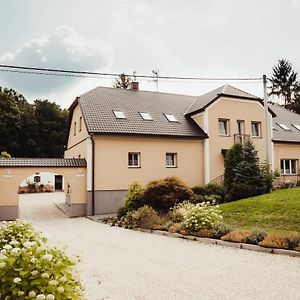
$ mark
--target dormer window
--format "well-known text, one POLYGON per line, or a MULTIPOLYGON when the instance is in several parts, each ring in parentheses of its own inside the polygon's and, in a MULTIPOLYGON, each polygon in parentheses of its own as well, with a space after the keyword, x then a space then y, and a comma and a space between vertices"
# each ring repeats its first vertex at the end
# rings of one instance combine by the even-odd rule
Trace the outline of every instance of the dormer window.
POLYGON ((117 111, 113 110, 114 114, 117 119, 126 119, 126 117, 123 111, 117 111))
POLYGON ((282 123, 277 123, 280 127, 286 131, 290 131, 290 128, 289 127, 282 123))
POLYGON ((294 124, 291 125, 293 126, 298 130, 300 131, 300 125, 294 124))
POLYGON ((152 116, 148 113, 146 112, 140 112, 140 114, 144 121, 145 120, 153 120, 152 116))
POLYGON ((168 114, 164 113, 164 115, 168 120, 170 122, 178 122, 177 118, 172 114, 168 114))

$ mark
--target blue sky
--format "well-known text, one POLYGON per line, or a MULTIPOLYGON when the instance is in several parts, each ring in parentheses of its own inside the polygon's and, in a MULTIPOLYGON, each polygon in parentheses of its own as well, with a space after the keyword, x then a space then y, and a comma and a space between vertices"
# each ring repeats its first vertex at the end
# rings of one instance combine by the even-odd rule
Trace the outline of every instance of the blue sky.
MULTIPOLYGON (((0 63, 51 68, 60 68, 106 72, 148 74, 154 69, 159 69, 160 75, 211 77, 256 77, 264 74, 271 75, 273 66, 281 57, 291 61, 296 71, 300 71, 300 42, 298 31, 300 27, 300 0, 243 0, 212 0, 208 1, 190 0, 183 1, 173 0, 87 0, 83 1, 77 0, 15 0, 2 2, 0 14, 1 41, 0 46, 0 63)), ((99 85, 112 86, 112 79, 85 79, 17 74, 0 73, 0 86, 11 87, 22 93, 30 100, 40 98, 55 101, 65 107, 69 106, 75 97, 99 85)), ((161 82, 159 84, 159 91, 199 95, 225 83, 222 82, 161 82)), ((226 82, 262 97, 262 85, 257 83, 226 82)), ((155 90, 155 83, 151 80, 140 82, 141 89, 155 90)))

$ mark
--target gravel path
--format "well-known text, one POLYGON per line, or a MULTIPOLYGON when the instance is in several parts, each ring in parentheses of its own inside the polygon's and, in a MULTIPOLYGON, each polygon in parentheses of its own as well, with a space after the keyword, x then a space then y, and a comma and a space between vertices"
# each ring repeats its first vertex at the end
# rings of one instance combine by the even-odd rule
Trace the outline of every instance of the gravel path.
POLYGON ((36 194, 20 196, 20 208, 21 218, 32 222, 40 230, 47 234, 50 242, 68 245, 68 252, 79 254, 81 258, 81 262, 78 266, 85 286, 87 299, 93 300, 104 299, 162 299, 166 300, 171 299, 269 299, 300 299, 300 259, 291 257, 261 253, 213 245, 207 245, 195 242, 127 230, 97 223, 85 218, 68 219, 52 204, 53 198, 62 200, 62 193, 40 195, 36 194))

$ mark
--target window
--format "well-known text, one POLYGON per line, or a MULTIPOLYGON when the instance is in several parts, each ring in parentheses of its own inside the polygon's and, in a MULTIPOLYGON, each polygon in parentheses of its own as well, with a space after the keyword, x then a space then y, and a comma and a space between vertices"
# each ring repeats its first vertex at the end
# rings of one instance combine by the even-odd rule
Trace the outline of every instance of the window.
POLYGON ((114 109, 113 113, 114 112, 116 118, 119 119, 126 119, 126 117, 123 111, 115 111, 114 109))
POLYGON ((167 118, 169 122, 178 122, 177 118, 172 114, 165 114, 167 113, 164 114, 166 118, 167 118))
POLYGON ((219 135, 228 136, 229 136, 229 120, 227 119, 220 119, 218 120, 219 126, 219 135))
POLYGON ((139 168, 140 166, 140 153, 136 152, 132 152, 128 153, 128 167, 135 168, 139 168))
POLYGON ((144 121, 145 120, 153 120, 152 116, 148 113, 146 112, 140 112, 140 114, 144 121))
POLYGON ((82 116, 80 116, 79 121, 79 131, 82 131, 82 116))
POLYGON ((280 163, 281 173, 283 175, 293 175, 297 174, 297 160, 295 159, 281 159, 280 163))
POLYGON ((177 167, 177 153, 166 153, 166 167, 177 167))
POLYGON ((261 137, 261 123, 259 122, 251 122, 251 125, 252 137, 261 137))
POLYGON ((36 183, 40 183, 41 179, 40 175, 35 175, 34 178, 34 182, 36 183))
POLYGON ((244 120, 237 120, 238 133, 239 135, 243 135, 245 133, 245 129, 244 122, 245 124, 244 120))
POLYGON ((280 127, 286 131, 290 131, 290 128, 289 127, 282 123, 277 123, 280 127))
POLYGON ((74 122, 74 137, 76 134, 76 122, 74 122))
POLYGON ((294 124, 292 124, 296 129, 300 131, 300 125, 294 124))

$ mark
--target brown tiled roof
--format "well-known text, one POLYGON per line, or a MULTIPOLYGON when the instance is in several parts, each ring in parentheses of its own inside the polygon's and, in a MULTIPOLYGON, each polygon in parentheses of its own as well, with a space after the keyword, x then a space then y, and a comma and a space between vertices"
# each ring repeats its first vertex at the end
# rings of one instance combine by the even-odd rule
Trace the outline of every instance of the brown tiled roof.
POLYGON ((207 137, 203 130, 189 117, 184 116, 185 112, 194 100, 196 96, 190 96, 144 91, 138 91, 110 88, 99 87, 78 97, 77 100, 81 108, 84 120, 89 134, 128 134, 160 136, 188 137, 203 138, 207 137), (127 119, 117 119, 112 110, 123 111, 127 119), (178 122, 169 122, 163 113, 172 114, 177 118, 178 122), (152 116, 153 120, 143 120, 139 112, 147 112, 152 116))
POLYGON ((0 167, 86 167, 86 161, 85 159, 73 158, 1 158, 0 161, 0 167))
POLYGON ((198 112, 199 111, 203 110, 212 103, 220 97, 223 96, 233 97, 238 98, 246 99, 250 100, 261 101, 261 99, 255 96, 245 92, 230 85, 224 85, 203 95, 196 98, 194 102, 188 109, 186 112, 186 115, 198 112))
POLYGON ((273 120, 273 141, 282 142, 293 142, 300 143, 300 131, 292 125, 299 125, 300 127, 300 115, 296 113, 292 112, 281 107, 276 105, 271 105, 271 109, 275 112, 276 116, 273 120), (284 124, 291 130, 285 130, 278 125, 278 123, 280 124, 284 124))

